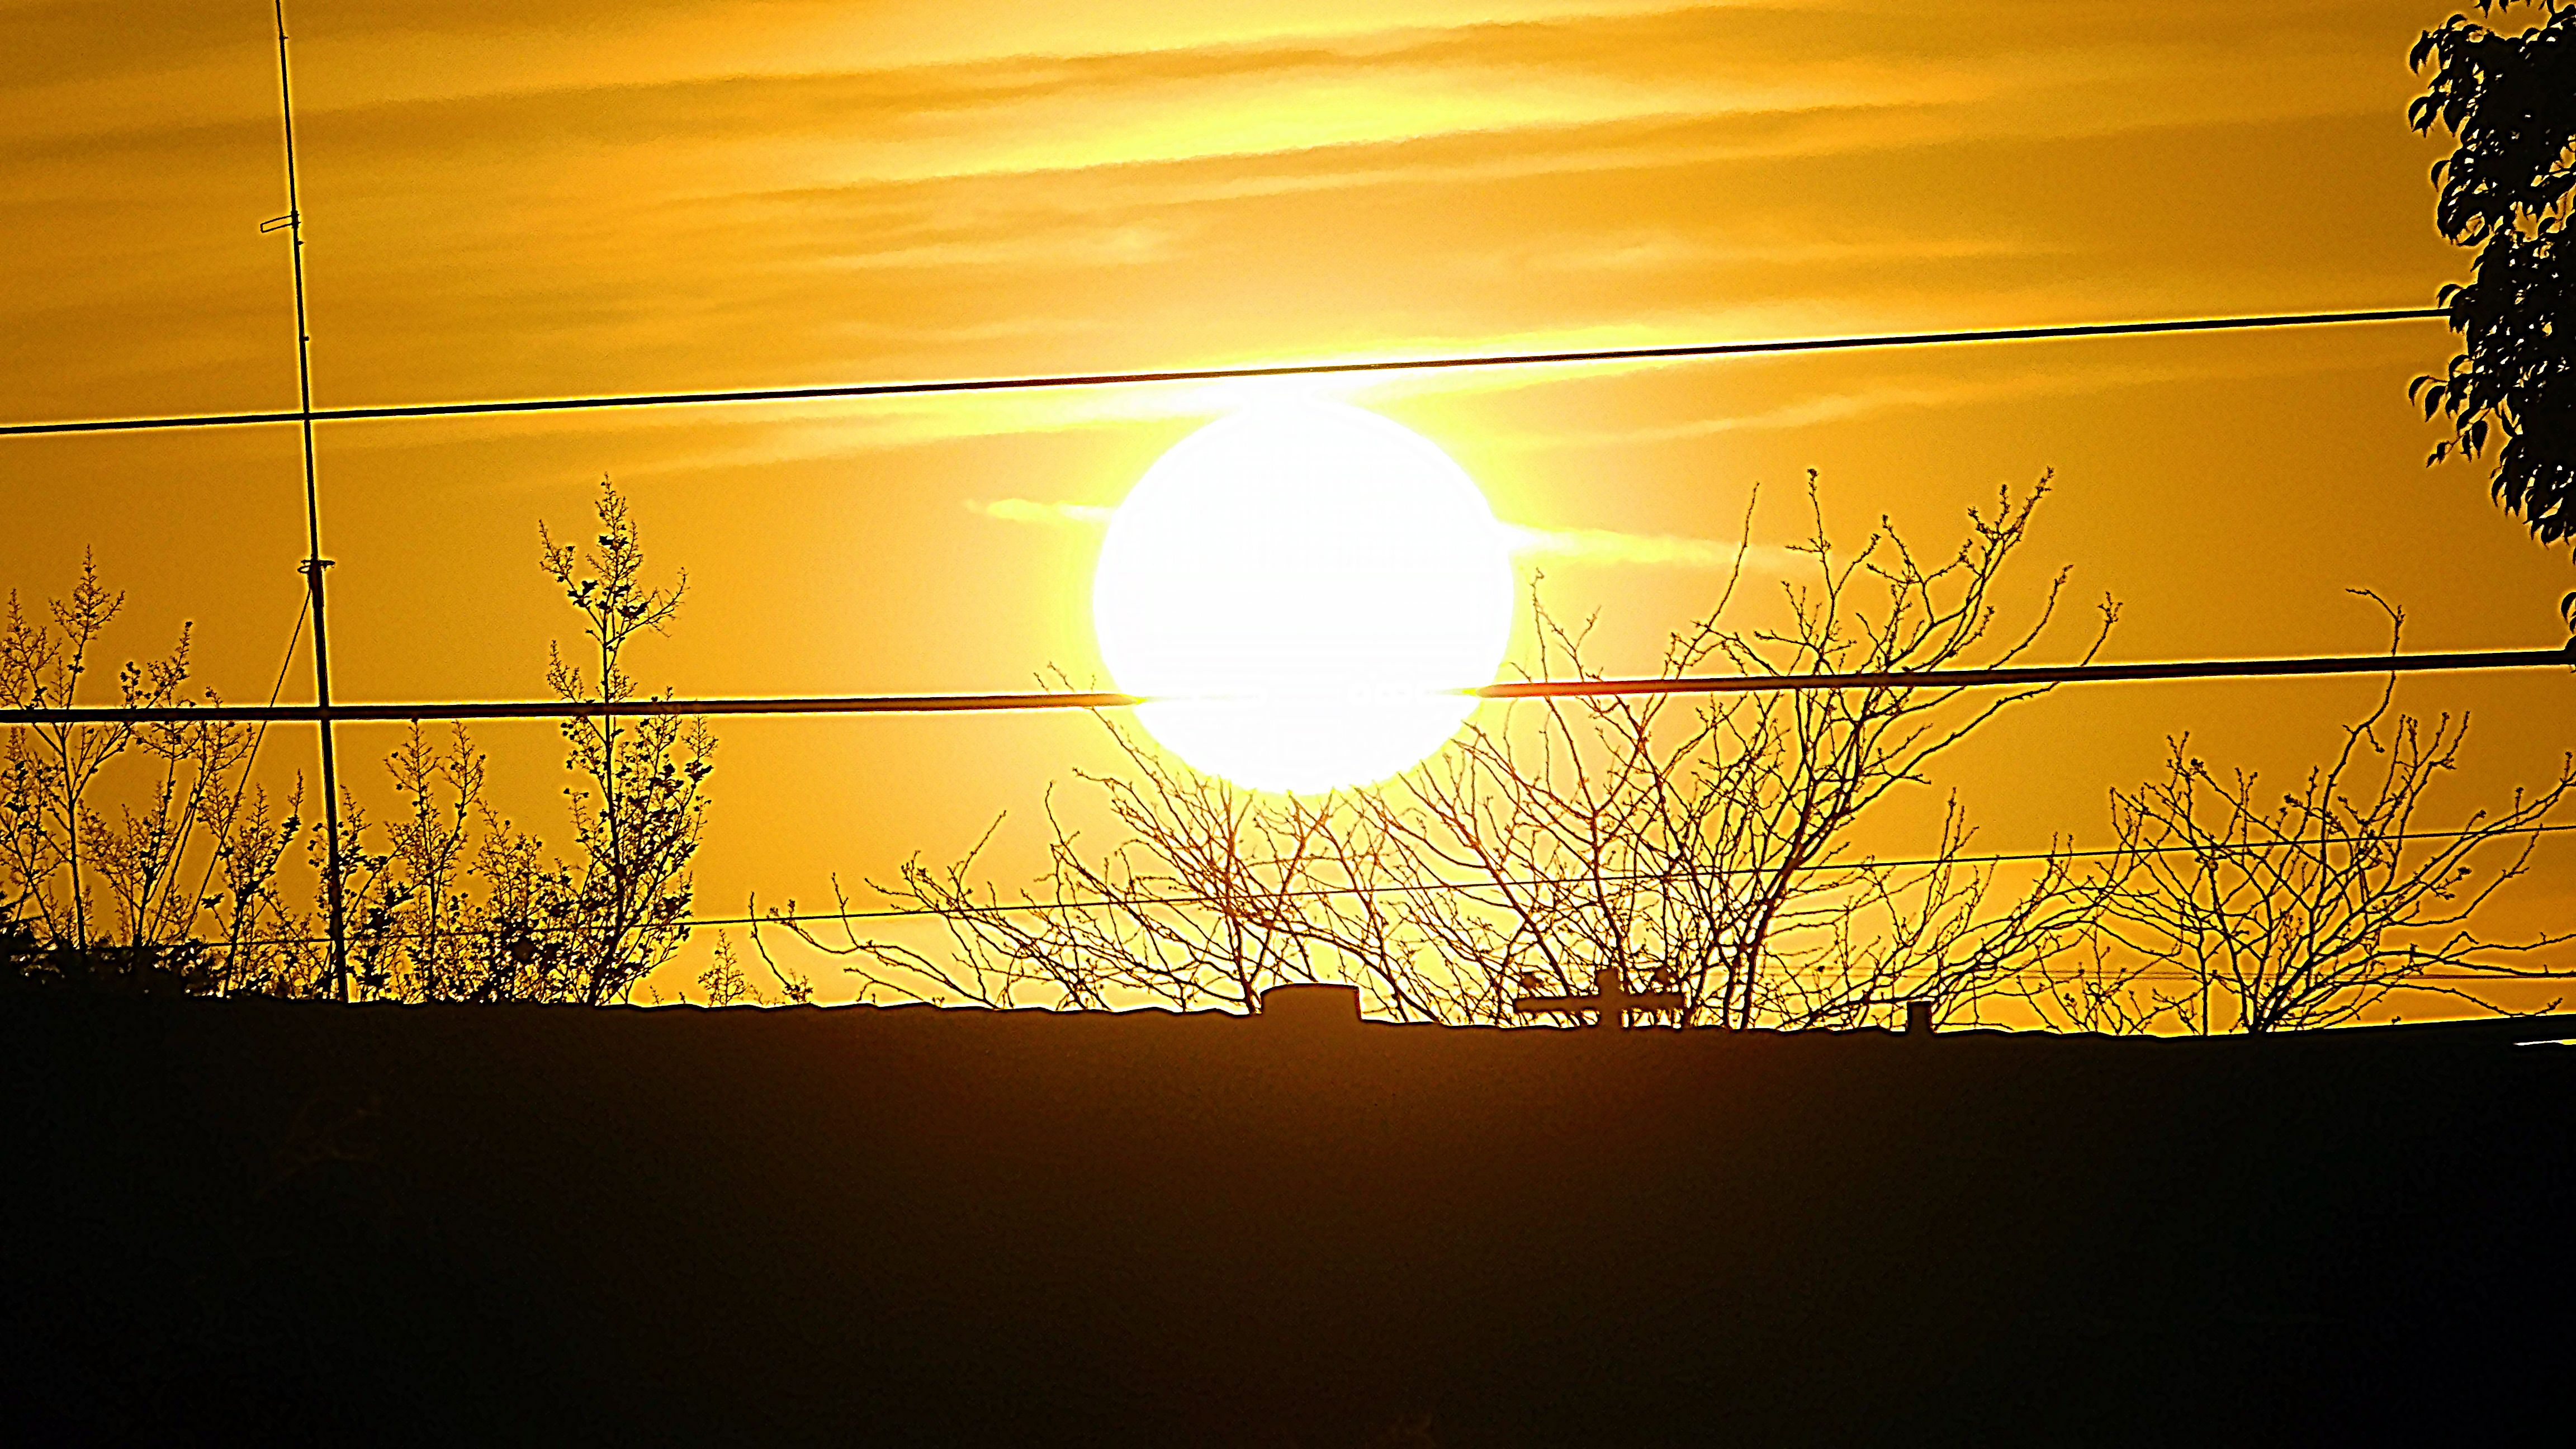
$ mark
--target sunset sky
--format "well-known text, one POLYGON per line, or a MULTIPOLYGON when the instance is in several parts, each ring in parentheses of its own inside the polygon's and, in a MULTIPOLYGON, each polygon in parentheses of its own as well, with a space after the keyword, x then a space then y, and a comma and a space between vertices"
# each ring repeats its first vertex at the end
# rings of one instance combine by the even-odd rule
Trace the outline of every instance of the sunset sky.
MULTIPOLYGON (((2429 304, 2467 260, 2434 233, 2427 170, 2446 145, 2407 130, 2407 46, 2449 3, 1754 3, 1209 4, 302 3, 291 8, 320 406, 1079 371, 2429 304)), ((1881 512, 1934 552, 1955 546, 1967 509, 2055 470, 2015 600, 2070 565, 2073 606, 2037 658, 2080 654, 2086 603, 2110 591, 2124 610, 2106 658, 2365 653, 2387 643, 2364 587, 2406 608, 2410 649, 2548 647, 2576 572, 2488 502, 2478 466, 2422 464, 2436 437, 2404 392, 2454 350, 2438 323, 2288 332, 1386 378, 1332 390, 1430 436, 1524 529, 1560 613, 1600 609, 1603 666, 1651 672, 1663 634, 1706 607, 1757 484, 1753 545, 1793 542, 1805 470, 1818 469, 1831 522, 1855 541, 1881 512)), ((533 697, 572 616, 536 568, 536 521, 577 530, 602 473, 631 493, 655 558, 690 573, 690 605, 638 672, 686 696, 1019 689, 1049 667, 1100 680, 1088 595, 1098 520, 1165 448, 1249 395, 1237 387, 1158 388, 325 427, 320 460, 337 691, 347 701, 533 697)), ((266 3, 0 3, 1 413, 9 422, 294 407, 293 327, 278 141, 276 55, 266 3)), ((265 700, 300 603, 304 520, 294 428, 0 440, 0 580, 33 598, 66 587, 86 547, 130 598, 119 654, 150 652, 195 619, 198 677, 234 700, 265 700)), ((726 721, 699 909, 723 914, 958 852, 1008 810, 995 869, 1006 886, 1035 868, 1039 803, 1105 754, 1093 721, 1049 717, 726 721)), ((2145 778, 2178 732, 2209 758, 2286 776, 2325 754, 2378 686, 2347 682, 2074 687, 2005 716, 1943 765, 1996 850, 2103 839, 2106 789, 2145 778)), ((2438 823, 2554 773, 2576 714, 2576 678, 2531 673, 2427 677, 2400 689, 2403 707, 2478 719, 2438 823)), ((549 725, 480 730, 513 815, 562 836, 549 725)), ((2509 935, 2576 905, 2576 849, 2556 844, 2495 926, 2509 935)), ((396 726, 347 726, 343 777, 379 803, 396 726)), ((271 736, 262 776, 311 771, 310 731, 271 736)), ((1939 798, 1927 790, 1878 827, 1897 845, 1939 798)))

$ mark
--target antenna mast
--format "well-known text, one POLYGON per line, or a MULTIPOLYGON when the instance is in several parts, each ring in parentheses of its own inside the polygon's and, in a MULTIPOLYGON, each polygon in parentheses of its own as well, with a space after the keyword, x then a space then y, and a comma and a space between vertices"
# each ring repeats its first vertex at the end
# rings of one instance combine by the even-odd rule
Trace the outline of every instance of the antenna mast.
POLYGON ((325 888, 329 921, 331 987, 341 1001, 350 1000, 343 888, 343 876, 324 578, 331 561, 321 557, 308 314, 293 129, 293 107, 283 0, 273 0, 279 54, 289 212, 263 226, 263 232, 283 227, 290 232, 296 309, 303 460, 309 551, 301 566, 307 582, 312 618, 320 756, 327 841, 325 888))

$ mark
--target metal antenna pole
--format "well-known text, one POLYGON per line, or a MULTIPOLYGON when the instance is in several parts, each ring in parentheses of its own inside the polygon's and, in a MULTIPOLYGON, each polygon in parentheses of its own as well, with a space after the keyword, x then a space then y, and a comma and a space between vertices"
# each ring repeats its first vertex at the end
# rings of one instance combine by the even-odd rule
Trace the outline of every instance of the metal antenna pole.
POLYGON ((289 211, 282 222, 290 233, 297 320, 301 423, 308 530, 308 556, 300 567, 307 580, 312 618, 321 769, 327 837, 325 886, 328 914, 332 990, 343 1001, 350 1000, 343 886, 342 849, 338 803, 324 573, 331 561, 321 557, 314 435, 310 338, 293 132, 293 107, 283 0, 273 0, 279 53, 289 211))

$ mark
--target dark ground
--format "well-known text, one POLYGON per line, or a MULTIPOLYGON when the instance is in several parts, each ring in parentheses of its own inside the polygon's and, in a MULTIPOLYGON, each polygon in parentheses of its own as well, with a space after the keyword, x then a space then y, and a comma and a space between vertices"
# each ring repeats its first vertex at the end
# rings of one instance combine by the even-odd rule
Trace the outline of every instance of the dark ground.
POLYGON ((0 999, 7 1177, 0 1227, 0 1440, 58 1441, 1171 1443, 1262 1446, 1854 1442, 2467 1442, 2496 1427, 2564 1418, 2575 1282, 2576 1049, 2509 1043, 2576 1028, 2406 1027, 2274 1040, 1461 1031, 1151 1014, 365 1007, 28 995, 0 999))

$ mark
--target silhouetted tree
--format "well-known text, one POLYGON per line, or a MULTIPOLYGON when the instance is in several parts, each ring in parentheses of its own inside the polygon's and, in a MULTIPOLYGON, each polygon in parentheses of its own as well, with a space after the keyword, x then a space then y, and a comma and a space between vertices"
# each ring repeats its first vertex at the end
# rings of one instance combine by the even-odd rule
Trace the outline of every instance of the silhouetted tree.
MULTIPOLYGON (((1093 778, 1125 838, 1099 852, 1053 816, 1050 874, 1014 901, 975 879, 977 851, 944 868, 911 861, 884 894, 944 918, 954 949, 937 956, 845 931, 827 946, 790 906, 771 919, 848 958, 866 986, 902 994, 1094 1007, 1122 1000, 1251 1010, 1270 984, 1341 979, 1361 985, 1373 1011, 1400 1019, 1509 1023, 1519 993, 1587 989, 1601 966, 1686 997, 1685 1021, 1731 1025, 1829 1026, 1895 1019, 1907 998, 1932 1001, 1945 1019, 1960 1020, 2011 971, 2080 934, 2083 900, 2054 860, 2024 894, 1996 903, 1991 872, 1958 861, 1971 834, 1955 799, 1917 862, 1886 864, 1858 851, 1851 832, 1867 810, 2029 689, 1969 701, 1952 689, 1866 690, 1550 699, 1518 703, 1468 727, 1431 759, 1382 786, 1304 797, 1259 794, 1195 772, 1112 724, 1127 771, 1093 778)), ((1785 626, 1751 631, 1725 622, 1742 557, 1708 617, 1672 638, 1662 671, 1773 674, 1926 669, 2020 658, 2054 615, 2062 573, 2023 626, 1996 638, 1997 586, 2046 485, 1989 517, 1971 512, 1969 537, 1950 558, 1928 565, 1884 525, 1854 552, 1837 552, 1816 513, 1799 581, 1784 582, 1785 626)), ((1533 602, 1536 676, 1595 679, 1580 630, 1562 625, 1533 602)))
POLYGON ((216 796, 204 815, 213 856, 206 916, 197 931, 219 953, 215 977, 218 990, 289 996, 320 994, 330 977, 327 950, 313 934, 315 914, 291 900, 279 876, 285 856, 306 833, 301 779, 282 802, 273 803, 265 787, 242 780, 233 791, 216 796))
MULTIPOLYGON (((618 1001, 675 953, 686 935, 694 856, 703 835, 714 740, 703 721, 662 715, 634 723, 588 715, 566 721, 574 854, 562 860, 486 802, 484 761, 461 726, 438 742, 416 725, 387 760, 400 803, 379 850, 361 801, 344 791, 340 858, 353 973, 364 995, 403 1000, 618 1001)), ((318 900, 331 854, 318 822, 306 821, 301 783, 281 801, 247 780, 256 735, 246 726, 188 721, 9 726, 0 740, 0 908, 15 980, 300 995, 318 994, 329 975, 320 911, 281 879, 287 855, 302 842, 318 900), (129 776, 112 790, 101 783, 116 762, 129 776), (92 801, 104 792, 122 797, 113 816, 92 801), (138 787, 130 774, 136 761, 153 767, 138 787)), ((665 590, 646 584, 643 543, 626 500, 603 478, 592 547, 559 544, 540 527, 541 566, 581 614, 587 645, 580 665, 551 650, 548 683, 567 704, 639 698, 627 655, 638 634, 663 631, 677 615, 686 576, 665 590)), ((123 606, 87 562, 71 593, 51 603, 51 623, 28 617, 13 594, 0 645, 0 699, 20 708, 74 704, 100 636, 123 606)), ((120 671, 119 702, 143 708, 183 703, 188 634, 165 656, 120 671)))
MULTIPOLYGON (((247 762, 252 734, 242 726, 205 721, 69 723, 10 728, 0 743, 0 878, 10 902, 8 916, 53 976, 122 978, 149 971, 174 972, 200 990, 211 981, 190 937, 207 900, 205 874, 190 880, 185 867, 192 843, 233 793, 228 777, 247 762), (111 814, 96 803, 103 776, 141 764, 141 789, 126 791, 111 814)), ((0 700, 17 709, 91 704, 80 695, 101 636, 122 611, 126 597, 102 585, 93 559, 87 556, 69 594, 48 602, 47 617, 31 618, 13 590, 0 640, 0 700)), ((174 646, 160 659, 127 663, 117 671, 116 703, 130 709, 183 705, 192 634, 184 625, 174 646)))
MULTIPOLYGON (((703 719, 658 715, 635 720, 589 714, 565 720, 566 766, 578 782, 566 789, 577 854, 563 860, 491 807, 484 797, 485 762, 461 724, 437 747, 417 725, 387 761, 404 808, 391 825, 383 912, 370 920, 369 949, 383 948, 386 969, 377 990, 411 1000, 551 1000, 597 1004, 624 999, 686 941, 695 854, 703 837, 715 740, 703 719)), ((580 615, 587 643, 581 664, 550 645, 548 686, 566 704, 630 701, 641 697, 627 654, 640 635, 667 631, 687 588, 685 571, 665 590, 646 583, 646 554, 628 500, 603 478, 595 505, 597 531, 588 547, 559 543, 540 525, 541 566, 580 615)))
MULTIPOLYGON (((2088 880, 2100 898, 2100 938, 2088 964, 2045 967, 2029 983, 2033 1004, 2053 1023, 2089 1030, 2144 1031, 2168 1023, 2196 1031, 2272 1032, 2341 1025, 2400 992, 2443 996, 2493 1011, 2479 985, 2576 974, 2576 962, 2523 965, 2532 953, 2576 942, 2576 930, 2499 943, 2480 933, 2472 919, 2507 885, 2526 874, 2543 824, 2576 784, 2576 755, 2566 758, 2555 781, 2442 831, 2422 820, 2426 791, 2456 764, 2468 718, 2390 716, 2394 675, 2373 711, 2347 728, 2336 755, 2270 803, 2253 772, 2216 770, 2190 752, 2188 736, 2172 739, 2164 777, 2110 797, 2116 855, 2088 880)), ((2392 653, 2403 616, 2390 609, 2392 653)))
POLYGON ((156 946, 99 941, 80 947, 64 941, 44 941, 29 920, 11 912, 0 914, 0 990, 67 990, 148 996, 206 994, 214 989, 211 961, 203 943, 190 940, 156 946))
POLYGON ((709 1005, 724 1007, 748 1002, 766 1005, 801 1005, 810 1003, 814 991, 811 982, 801 971, 779 965, 765 948, 759 951, 776 985, 775 991, 762 987, 744 971, 729 933, 719 932, 713 947, 710 964, 696 979, 709 1005))
MULTIPOLYGON (((692 863, 703 832, 707 800, 701 788, 713 767, 714 738, 703 719, 657 714, 632 721, 604 715, 570 718, 561 728, 571 747, 566 764, 587 784, 568 791, 579 858, 545 881, 537 902, 538 922, 547 927, 539 959, 579 999, 590 1004, 622 998, 684 943, 693 888, 692 863)), ((596 507, 599 529, 588 550, 558 544, 540 527, 544 567, 582 616, 590 646, 590 666, 567 662, 559 646, 550 649, 548 684, 564 702, 627 702, 639 696, 624 655, 637 634, 664 632, 677 614, 688 584, 684 570, 667 591, 645 585, 643 547, 625 498, 603 477, 596 507)))
MULTIPOLYGON (((2429 418, 2439 413, 2451 421, 2455 436, 2435 446, 2430 461, 2480 454, 2490 441, 2498 442, 2492 492, 2545 543, 2576 536, 2576 312, 2569 308, 2576 275, 2569 256, 2571 193, 2576 193, 2576 8, 2556 0, 2479 0, 2487 16, 2532 2, 2542 22, 2517 34, 2502 33, 2458 15, 2422 35, 2409 58, 2414 68, 2433 67, 2429 86, 2408 111, 2414 129, 2447 128, 2458 144, 2436 167, 2438 227, 2452 243, 2478 249, 2473 281, 2444 286, 2439 296, 2465 346, 2442 377, 2418 377, 2410 389, 2429 418)), ((2576 591, 2560 602, 2569 627, 2576 628, 2576 591)))

